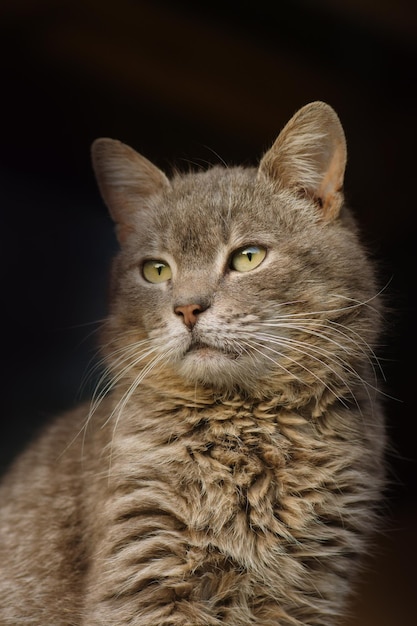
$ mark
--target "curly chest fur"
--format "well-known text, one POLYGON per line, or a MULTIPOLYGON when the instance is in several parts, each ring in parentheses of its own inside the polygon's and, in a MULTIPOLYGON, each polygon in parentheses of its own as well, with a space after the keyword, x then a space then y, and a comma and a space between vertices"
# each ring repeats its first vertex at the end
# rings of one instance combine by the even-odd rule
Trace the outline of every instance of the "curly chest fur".
POLYGON ((212 423, 204 420, 183 442, 183 452, 181 463, 177 470, 179 482, 178 487, 187 501, 189 514, 189 527, 214 539, 224 532, 233 535, 235 542, 237 537, 246 533, 266 532, 274 527, 275 512, 283 485, 280 472, 286 464, 286 457, 289 453, 289 443, 274 423, 261 423, 251 416, 236 415, 233 419, 228 419, 212 423))
POLYGON ((358 549, 360 526, 368 524, 354 511, 370 493, 356 478, 367 447, 358 445, 353 452, 343 428, 336 431, 335 426, 344 422, 337 415, 322 422, 306 419, 295 412, 280 410, 276 415, 267 407, 228 404, 199 410, 184 408, 170 418, 178 427, 171 426, 168 438, 165 415, 165 443, 161 446, 162 428, 149 429, 146 421, 141 427, 141 444, 138 448, 138 436, 124 435, 120 457, 114 441, 113 476, 115 491, 108 504, 112 526, 105 546, 111 546, 108 564, 114 594, 114 572, 117 567, 123 574, 118 596, 139 606, 151 601, 165 607, 192 602, 203 611, 204 617, 193 614, 186 623, 222 624, 227 613, 230 624, 247 624, 263 615, 261 623, 304 623, 304 611, 336 591, 343 596, 349 572, 355 565, 347 556, 358 549), (289 614, 299 615, 300 622, 286 621, 289 614), (243 611, 246 617, 237 617, 243 611))

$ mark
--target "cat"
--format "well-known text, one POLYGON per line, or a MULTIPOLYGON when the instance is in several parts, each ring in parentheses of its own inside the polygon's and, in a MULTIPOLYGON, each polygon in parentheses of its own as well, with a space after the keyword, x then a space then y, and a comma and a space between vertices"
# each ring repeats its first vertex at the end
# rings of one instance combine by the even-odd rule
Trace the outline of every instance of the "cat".
POLYGON ((344 614, 361 559, 379 517, 378 510, 384 483, 384 419, 378 390, 374 349, 380 332, 381 306, 373 267, 342 195, 347 150, 344 132, 336 112, 326 103, 312 102, 295 113, 256 168, 214 166, 204 171, 176 173, 170 178, 148 160, 116 139, 97 139, 92 146, 93 165, 101 194, 115 223, 120 249, 112 267, 109 312, 101 332, 101 349, 107 369, 92 402, 53 421, 12 466, 0 487, 0 623, 5 626, 220 626, 335 626, 344 614))

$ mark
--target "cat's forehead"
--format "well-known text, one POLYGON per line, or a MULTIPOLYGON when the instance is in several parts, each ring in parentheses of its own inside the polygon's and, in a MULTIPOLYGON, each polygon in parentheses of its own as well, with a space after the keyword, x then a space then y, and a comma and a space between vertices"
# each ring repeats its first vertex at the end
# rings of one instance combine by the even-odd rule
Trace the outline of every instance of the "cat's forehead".
POLYGON ((260 205, 257 198, 256 172, 249 169, 237 168, 226 169, 222 168, 214 168, 209 171, 173 178, 171 190, 162 201, 160 209, 155 215, 157 229, 162 245, 174 247, 180 253, 191 252, 195 254, 199 252, 207 254, 218 249, 219 244, 228 245, 231 240, 240 238, 246 241, 251 240, 251 232, 265 229, 265 206, 260 205))
POLYGON ((171 200, 176 206, 176 212, 188 219, 192 218, 195 212, 198 219, 202 221, 213 222, 222 219, 227 221, 238 215, 237 209, 247 207, 253 195, 256 179, 255 172, 250 169, 214 167, 209 170, 173 177, 170 196, 171 200))

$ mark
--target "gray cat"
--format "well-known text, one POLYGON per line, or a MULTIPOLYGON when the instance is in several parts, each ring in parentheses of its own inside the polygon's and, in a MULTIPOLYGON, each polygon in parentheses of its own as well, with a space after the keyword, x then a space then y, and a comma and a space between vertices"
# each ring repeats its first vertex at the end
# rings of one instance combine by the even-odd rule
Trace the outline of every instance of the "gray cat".
POLYGON ((369 533, 373 532, 383 481, 384 426, 376 387, 373 352, 380 325, 380 307, 374 275, 342 195, 347 146, 338 116, 327 104, 316 102, 304 107, 292 118, 256 169, 214 167, 204 172, 177 174, 170 181, 159 169, 126 145, 111 139, 98 139, 93 146, 93 163, 101 193, 116 224, 121 250, 114 262, 109 316, 103 327, 101 345, 108 375, 92 402, 54 421, 14 464, 0 487, 0 624, 11 626, 220 626, 328 626, 340 623, 369 533))

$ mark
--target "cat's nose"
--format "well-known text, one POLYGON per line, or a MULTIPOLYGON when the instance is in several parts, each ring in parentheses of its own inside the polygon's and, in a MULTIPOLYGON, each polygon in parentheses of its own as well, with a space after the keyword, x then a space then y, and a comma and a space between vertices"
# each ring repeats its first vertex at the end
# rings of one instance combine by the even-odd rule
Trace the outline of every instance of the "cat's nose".
POLYGON ((190 330, 194 327, 197 321, 199 314, 208 308, 198 303, 189 304, 175 307, 174 311, 176 315, 181 316, 184 323, 190 330))

